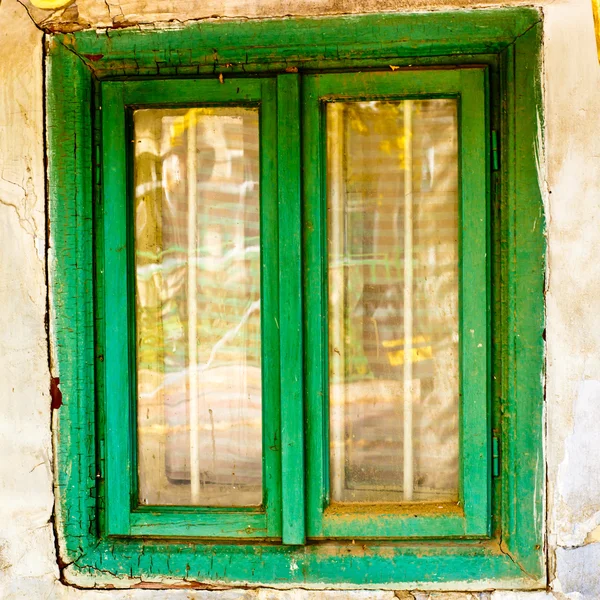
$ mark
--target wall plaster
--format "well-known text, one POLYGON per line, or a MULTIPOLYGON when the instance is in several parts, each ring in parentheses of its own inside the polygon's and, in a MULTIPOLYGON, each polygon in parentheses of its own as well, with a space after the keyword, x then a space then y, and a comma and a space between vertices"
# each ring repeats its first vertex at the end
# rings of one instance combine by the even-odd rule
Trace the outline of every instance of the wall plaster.
POLYGON ((600 524, 600 327, 597 317, 598 285, 600 278, 598 210, 600 206, 600 138, 597 133, 600 120, 600 69, 597 59, 590 2, 553 3, 545 8, 545 79, 546 147, 549 215, 548 221, 547 362, 547 403, 548 531, 549 555, 553 589, 571 598, 600 599, 600 546, 597 529, 600 524))
POLYGON ((40 11, 16 0, 3 0, 0 4, 0 240, 0 307, 0 478, 0 599, 43 598, 55 599, 90 598, 197 600, 393 600, 497 600, 600 599, 600 328, 597 305, 600 294, 600 156, 600 68, 597 62, 590 1, 584 0, 545 2, 545 160, 540 171, 547 198, 548 215, 547 352, 547 392, 548 538, 552 592, 435 593, 431 592, 325 592, 257 590, 202 591, 164 590, 83 591, 59 583, 52 521, 52 455, 50 425, 49 374, 46 337, 45 232, 42 84, 42 34, 36 25, 67 30, 83 26, 104 27, 114 24, 182 21, 220 16, 233 17, 334 14, 410 8, 414 10, 482 5, 471 1, 387 0, 263 0, 208 0, 204 2, 124 0, 120 2, 81 0, 60 12, 40 11))
POLYGON ((524 0, 505 0, 501 2, 492 0, 308 0, 207 0, 200 2, 190 2, 186 0, 90 0, 77 0, 58 10, 42 10, 36 7, 28 0, 22 0, 32 17, 39 26, 51 31, 72 31, 84 28, 100 28, 152 24, 159 22, 179 26, 187 21, 220 18, 255 18, 332 15, 410 10, 437 10, 449 8, 515 6, 533 4, 524 0))

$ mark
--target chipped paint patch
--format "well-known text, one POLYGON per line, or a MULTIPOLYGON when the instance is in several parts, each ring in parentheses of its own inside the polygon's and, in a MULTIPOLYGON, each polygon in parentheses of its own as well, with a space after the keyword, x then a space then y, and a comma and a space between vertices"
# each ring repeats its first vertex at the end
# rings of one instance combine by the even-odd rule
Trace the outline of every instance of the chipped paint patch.
POLYGON ((600 456, 600 436, 597 431, 600 420, 600 381, 587 380, 579 384, 573 412, 573 431, 566 441, 564 458, 558 469, 557 487, 560 505, 556 508, 570 518, 572 523, 570 528, 564 527, 558 541, 560 546, 573 547, 583 545, 589 533, 600 524, 600 472, 597 461, 590 458, 600 456), (591 460, 581 460, 586 456, 591 460))
POLYGON ((64 7, 72 2, 74 0, 31 0, 31 3, 34 7, 45 10, 53 10, 64 7))
POLYGON ((558 547, 556 555, 557 563, 556 579, 552 585, 555 590, 574 600, 598 600, 600 596, 600 552, 600 544, 592 544, 583 547, 566 549, 558 547))

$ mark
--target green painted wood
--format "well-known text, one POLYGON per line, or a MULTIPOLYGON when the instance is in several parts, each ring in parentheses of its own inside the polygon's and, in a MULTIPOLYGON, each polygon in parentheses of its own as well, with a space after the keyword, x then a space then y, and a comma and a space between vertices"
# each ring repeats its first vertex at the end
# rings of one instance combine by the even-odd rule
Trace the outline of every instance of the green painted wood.
POLYGON ((181 105, 192 106, 203 104, 230 102, 243 104, 249 102, 257 102, 261 100, 261 81, 257 79, 224 78, 222 82, 216 77, 198 80, 182 79, 130 81, 125 82, 124 101, 126 105, 144 105, 161 104, 167 106, 181 105))
POLYGON ((545 573, 542 530, 544 517, 543 491, 545 478, 543 451, 544 346, 545 316, 543 296, 545 281, 545 218, 541 191, 544 185, 539 161, 544 161, 541 77, 541 50, 542 28, 538 25, 522 36, 505 52, 507 108, 504 114, 505 133, 502 137, 501 158, 506 183, 503 198, 508 216, 505 241, 507 281, 504 298, 506 319, 507 384, 502 426, 501 466, 503 481, 503 541, 511 554, 531 576, 542 577, 545 573))
POLYGON ((240 510, 218 511, 200 511, 196 510, 180 511, 137 511, 131 514, 131 536, 150 536, 176 538, 180 537, 217 538, 265 538, 270 537, 267 528, 267 517, 264 512, 252 513, 240 510))
POLYGON ((460 287, 459 292, 460 327, 459 332, 460 364, 460 422, 461 498, 470 533, 489 536, 491 532, 491 376, 490 372, 491 360, 490 283, 489 210, 490 198, 488 186, 488 175, 491 169, 488 139, 490 134, 487 120, 486 83, 486 71, 482 69, 465 69, 457 72, 460 77, 460 209, 459 260, 460 287))
POLYGON ((288 65, 320 68, 323 60, 332 63, 368 56, 370 60, 380 58, 392 60, 402 56, 439 56, 453 54, 498 52, 510 45, 512 41, 542 18, 536 9, 491 10, 408 13, 337 17, 257 20, 240 22, 198 23, 177 31, 140 32, 136 29, 109 30, 105 32, 90 31, 60 36, 65 43, 83 58, 99 76, 109 76, 113 73, 151 75, 196 75, 200 73, 230 72, 236 70, 284 70, 288 65))
MULTIPOLYGON (((516 162, 512 158, 517 154, 515 83, 514 75, 515 65, 514 47, 510 47, 502 55, 501 84, 503 95, 506 99, 506 108, 501 114, 500 158, 501 178, 500 182, 501 190, 498 243, 501 248, 497 269, 500 273, 498 284, 503 287, 495 305, 497 316, 502 319, 502 328, 500 332, 502 356, 509 356, 511 339, 510 329, 514 326, 514 317, 508 298, 515 293, 516 279, 509 277, 509 273, 514 271, 514 267, 509 264, 511 257, 508 248, 515 243, 514 225, 515 219, 507 207, 512 196, 513 209, 516 204, 516 162)), ((513 475, 504 472, 505 465, 510 464, 517 466, 519 459, 513 437, 514 433, 514 419, 510 412, 514 407, 515 390, 511 382, 510 361, 500 361, 497 367, 500 371, 502 380, 498 401, 500 405, 496 425, 500 432, 501 488, 497 497, 504 509, 496 526, 496 532, 510 536, 515 534, 517 508, 512 496, 517 490, 518 484, 513 475)))
POLYGON ((327 309, 326 243, 325 210, 323 199, 326 193, 324 182, 324 146, 322 142, 321 114, 317 81, 316 77, 306 77, 303 82, 302 93, 303 153, 303 280, 305 293, 304 316, 305 369, 306 443, 307 489, 307 532, 310 537, 323 537, 323 511, 328 499, 328 459, 327 444, 323 441, 328 439, 327 403, 326 399, 327 381, 326 365, 328 364, 326 315, 327 309))
POLYGON ((131 506, 133 470, 132 466, 132 435, 135 421, 132 408, 135 346, 131 333, 130 308, 134 300, 131 293, 128 253, 128 211, 127 206, 128 190, 126 126, 125 106, 123 100, 123 84, 118 82, 102 83, 101 96, 102 130, 103 142, 102 150, 103 190, 102 194, 103 252, 104 271, 103 276, 104 338, 104 404, 103 409, 106 432, 104 443, 106 490, 105 500, 106 528, 109 535, 126 535, 130 533, 129 515, 131 506))
POLYGON ((92 200, 93 182, 89 159, 92 155, 91 116, 90 108, 93 99, 90 72, 80 60, 55 39, 49 41, 49 54, 47 66, 47 127, 49 244, 48 267, 52 298, 50 309, 51 343, 53 347, 52 375, 59 377, 63 403, 53 417, 56 446, 55 492, 57 504, 56 525, 61 531, 64 555, 69 562, 89 551, 96 543, 96 474, 94 367, 96 360, 94 342, 93 285, 92 200))
POLYGON ((443 96, 448 97, 456 96, 461 92, 460 85, 460 69, 449 69, 447 70, 409 70, 362 72, 354 74, 342 73, 326 73, 307 76, 315 81, 316 92, 320 102, 335 100, 343 101, 347 99, 376 98, 410 98, 443 96))
POLYGON ((329 539, 359 539, 372 539, 381 540, 382 538, 403 539, 478 538, 482 535, 470 532, 470 524, 459 505, 445 504, 425 507, 414 504, 409 507, 393 507, 387 512, 377 511, 377 505, 370 505, 370 510, 363 512, 360 507, 348 506, 346 512, 340 513, 338 505, 332 512, 326 508, 323 513, 322 536, 329 539))
POLYGON ((278 326, 279 316, 279 241, 277 167, 277 86, 275 78, 265 78, 261 80, 260 147, 260 181, 261 273, 261 333, 262 355, 261 359, 263 406, 263 500, 267 521, 267 533, 269 537, 282 537, 282 503, 281 476, 282 464, 280 388, 280 330, 278 326))
POLYGON ((281 398, 282 494, 282 538, 284 544, 303 544, 305 540, 305 472, 303 419, 302 306, 301 255, 301 174, 300 151, 300 82, 298 74, 286 74, 277 76, 278 162, 279 212, 279 293, 279 324, 281 347, 280 364, 281 398))
POLYGON ((106 455, 105 439, 107 430, 105 417, 106 411, 102 409, 100 405, 105 397, 105 381, 104 358, 105 338, 104 319, 105 309, 103 301, 105 294, 103 283, 104 263, 104 236, 102 202, 102 172, 101 145, 102 120, 101 115, 101 86, 95 83, 92 89, 93 98, 92 117, 93 138, 92 142, 93 152, 93 197, 94 207, 91 225, 93 229, 94 289, 94 302, 92 310, 95 321, 95 349, 96 353, 95 374, 95 397, 90 399, 89 409, 95 411, 96 459, 95 468, 97 472, 97 504, 94 508, 97 512, 95 524, 98 532, 107 532, 106 516, 106 471, 105 467, 106 455))
POLYGON ((488 217, 489 198, 487 180, 489 165, 487 148, 485 68, 446 70, 377 72, 356 74, 334 73, 306 76, 304 89, 305 259, 306 312, 307 426, 309 445, 307 467, 309 536, 314 537, 429 537, 436 534, 440 537, 489 536, 491 528, 490 413, 490 335, 488 217), (350 506, 343 519, 328 510, 328 384, 327 379, 328 347, 327 339, 326 176, 324 165, 324 120, 321 115, 323 102, 332 100, 365 99, 399 99, 408 97, 455 97, 459 98, 460 158, 461 185, 460 192, 460 362, 461 366, 460 391, 461 400, 460 413, 461 504, 463 515, 436 516, 434 523, 425 516, 415 517, 413 508, 397 507, 395 515, 361 517, 357 509, 354 522, 350 506))
POLYGON ((275 81, 271 79, 257 80, 230 80, 227 85, 216 80, 152 82, 102 82, 103 196, 102 215, 104 248, 100 251, 105 271, 101 274, 103 296, 99 304, 104 307, 104 401, 106 485, 105 501, 106 529, 109 534, 157 535, 176 537, 184 534, 183 522, 187 515, 190 526, 185 535, 221 537, 281 537, 281 470, 279 420, 279 370, 272 362, 279 352, 279 333, 272 317, 278 315, 277 249, 265 240, 277 239, 277 181, 275 151, 277 142, 275 81), (261 263, 263 354, 263 505, 261 514, 251 516, 243 509, 225 512, 217 507, 197 507, 192 516, 188 511, 177 515, 172 512, 131 513, 139 503, 136 491, 137 476, 135 438, 135 326, 133 268, 133 218, 128 206, 127 133, 126 110, 128 106, 218 103, 261 102, 261 182, 265 187, 261 194, 261 245, 263 253, 261 263))
MULTIPOLYGON (((200 24, 197 30, 154 32, 127 31, 49 36, 47 82, 50 246, 49 275, 52 288, 51 322, 55 359, 65 402, 56 415, 57 506, 56 520, 62 536, 61 557, 76 578, 86 585, 105 585, 113 577, 175 576, 203 582, 348 584, 398 589, 418 581, 444 583, 462 580, 484 589, 492 579, 496 588, 534 588, 544 584, 542 540, 543 504, 542 416, 543 328, 544 217, 537 176, 532 167, 538 140, 541 16, 533 8, 391 16, 386 27, 369 27, 369 17, 356 17, 342 24, 347 31, 361 31, 359 38, 340 45, 334 34, 337 18, 308 20, 320 31, 321 43, 309 44, 301 24, 285 19, 278 34, 259 35, 262 46, 254 50, 238 43, 247 23, 235 23, 228 29, 211 29, 229 24, 200 24), (494 75, 494 126, 500 134, 500 171, 496 175, 491 249, 501 258, 494 262, 494 364, 499 376, 494 385, 496 419, 493 426, 501 433, 501 476, 494 481, 493 536, 489 541, 407 542, 326 542, 297 547, 261 542, 226 544, 104 538, 102 489, 103 485, 102 436, 96 429, 94 388, 102 392, 102 382, 95 379, 95 368, 103 374, 102 335, 94 334, 92 208, 94 182, 92 137, 93 78, 119 78, 125 75, 202 75, 214 81, 219 70, 228 73, 279 71, 290 65, 323 70, 418 65, 430 66, 455 64, 489 65, 494 75), (228 67, 222 59, 227 54, 241 61, 228 67), (222 49, 210 45, 223 33, 222 49), (401 20, 406 34, 398 33, 401 20), (505 349, 508 360, 499 360, 505 349), (431 43, 423 42, 431 31, 431 43)), ((319 424, 307 425, 307 438, 318 434, 319 424)), ((313 221, 304 214, 305 236, 313 221)), ((314 282, 313 276, 305 272, 303 281, 314 282)))
POLYGON ((123 540, 117 547, 114 542, 101 542, 97 549, 83 557, 77 562, 77 569, 93 581, 107 581, 106 572, 122 578, 159 576, 164 574, 191 582, 211 582, 229 584, 313 585, 319 587, 350 583, 354 586, 369 589, 378 588, 397 589, 407 587, 414 589, 418 582, 425 584, 440 584, 456 582, 457 574, 474 589, 489 589, 491 577, 497 589, 523 589, 539 587, 539 581, 526 577, 516 564, 493 543, 483 542, 476 544, 455 542, 450 544, 418 543, 391 544, 347 542, 315 544, 304 546, 280 546, 269 544, 212 544, 204 542, 170 543, 157 540, 123 540))

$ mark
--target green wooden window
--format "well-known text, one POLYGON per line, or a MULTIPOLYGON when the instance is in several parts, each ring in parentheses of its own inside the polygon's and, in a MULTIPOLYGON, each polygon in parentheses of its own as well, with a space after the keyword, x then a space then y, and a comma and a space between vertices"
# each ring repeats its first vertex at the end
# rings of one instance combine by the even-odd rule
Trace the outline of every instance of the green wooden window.
POLYGON ((55 354, 65 401, 57 416, 58 514, 65 562, 77 581, 164 577, 205 582, 374 586, 445 585, 451 582, 533 588, 543 585, 542 524, 543 217, 537 180, 539 15, 534 10, 508 10, 200 25, 178 31, 82 33, 51 37, 48 89, 49 161, 55 354), (76 82, 74 97, 65 100, 60 90, 67 80, 76 82), (436 25, 451 28, 442 40, 434 35, 436 25))

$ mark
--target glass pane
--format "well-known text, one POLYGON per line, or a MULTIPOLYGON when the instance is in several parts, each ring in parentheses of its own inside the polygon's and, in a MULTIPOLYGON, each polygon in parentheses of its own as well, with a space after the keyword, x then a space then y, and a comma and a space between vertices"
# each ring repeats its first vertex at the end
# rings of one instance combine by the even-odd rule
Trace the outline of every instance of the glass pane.
POLYGON ((139 501, 145 505, 243 506, 262 504, 262 452, 259 216, 259 109, 232 107, 190 109, 147 109, 134 111, 135 254, 137 351, 139 501))
POLYGON ((455 501, 458 497, 458 319, 458 149, 457 106, 455 99, 402 101, 340 102, 327 104, 327 141, 329 293, 330 494, 333 502, 455 501))

